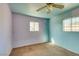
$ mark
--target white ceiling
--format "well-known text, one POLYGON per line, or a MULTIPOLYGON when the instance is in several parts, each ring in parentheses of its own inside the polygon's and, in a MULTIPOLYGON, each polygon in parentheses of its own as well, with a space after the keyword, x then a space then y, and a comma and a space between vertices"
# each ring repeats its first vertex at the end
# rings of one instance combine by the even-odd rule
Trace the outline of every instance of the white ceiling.
POLYGON ((47 10, 45 9, 42 10, 38 12, 36 10, 41 7, 45 5, 45 3, 13 3, 9 4, 10 7, 12 12, 21 13, 27 15, 29 15, 39 17, 50 18, 50 16, 59 14, 60 13, 67 11, 78 6, 79 4, 77 3, 59 3, 62 4, 64 5, 64 8, 62 9, 53 8, 50 14, 47 14, 47 10))

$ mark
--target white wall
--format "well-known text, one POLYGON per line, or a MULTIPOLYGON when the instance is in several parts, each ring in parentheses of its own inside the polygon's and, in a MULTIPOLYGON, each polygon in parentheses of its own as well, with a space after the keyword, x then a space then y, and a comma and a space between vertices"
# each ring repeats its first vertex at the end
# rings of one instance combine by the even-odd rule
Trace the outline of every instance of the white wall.
POLYGON ((8 6, 8 4, 0 4, 0 55, 9 55, 12 48, 11 47, 11 34, 12 30, 11 32, 12 28, 10 27, 12 27, 11 22, 11 14, 10 10, 8 6))

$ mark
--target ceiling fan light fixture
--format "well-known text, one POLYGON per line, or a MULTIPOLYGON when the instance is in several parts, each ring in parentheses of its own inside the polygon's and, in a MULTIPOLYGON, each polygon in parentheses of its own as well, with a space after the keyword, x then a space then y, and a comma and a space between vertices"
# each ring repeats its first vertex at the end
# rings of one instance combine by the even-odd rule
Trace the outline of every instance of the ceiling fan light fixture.
POLYGON ((47 8, 48 11, 46 12, 50 12, 54 9, 52 8, 57 8, 61 9, 64 8, 64 5, 53 3, 46 3, 46 5, 36 10, 38 11, 43 10, 41 9, 47 8))

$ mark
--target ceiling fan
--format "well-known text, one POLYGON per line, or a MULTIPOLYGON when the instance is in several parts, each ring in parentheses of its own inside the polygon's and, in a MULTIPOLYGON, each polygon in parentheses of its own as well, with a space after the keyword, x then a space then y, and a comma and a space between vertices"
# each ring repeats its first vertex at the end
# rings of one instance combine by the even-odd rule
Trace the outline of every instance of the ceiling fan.
POLYGON ((48 12, 48 13, 52 10, 50 9, 56 8, 63 9, 64 7, 64 5, 53 3, 46 3, 46 5, 36 10, 38 12, 44 9, 45 8, 47 8, 48 12))

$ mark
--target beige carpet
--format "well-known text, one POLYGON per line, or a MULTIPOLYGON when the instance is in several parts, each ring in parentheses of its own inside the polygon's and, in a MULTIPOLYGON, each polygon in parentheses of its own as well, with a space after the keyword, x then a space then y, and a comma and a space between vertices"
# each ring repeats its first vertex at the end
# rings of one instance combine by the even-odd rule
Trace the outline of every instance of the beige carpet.
POLYGON ((55 45, 47 43, 43 43, 45 44, 40 44, 28 46, 18 48, 14 48, 11 53, 10 56, 79 56, 79 55, 69 51, 65 49, 55 45))

